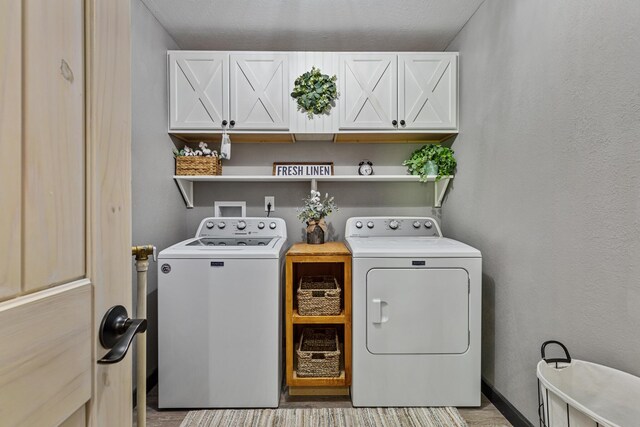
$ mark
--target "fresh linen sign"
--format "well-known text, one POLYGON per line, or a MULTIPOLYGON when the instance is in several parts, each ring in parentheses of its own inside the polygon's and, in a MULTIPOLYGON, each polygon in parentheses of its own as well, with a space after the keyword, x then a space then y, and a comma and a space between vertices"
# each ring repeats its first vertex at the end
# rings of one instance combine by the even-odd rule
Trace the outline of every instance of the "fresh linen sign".
POLYGON ((333 163, 329 162, 325 163, 309 163, 297 162, 295 163, 274 163, 273 168, 273 175, 278 176, 328 176, 333 175, 333 163))

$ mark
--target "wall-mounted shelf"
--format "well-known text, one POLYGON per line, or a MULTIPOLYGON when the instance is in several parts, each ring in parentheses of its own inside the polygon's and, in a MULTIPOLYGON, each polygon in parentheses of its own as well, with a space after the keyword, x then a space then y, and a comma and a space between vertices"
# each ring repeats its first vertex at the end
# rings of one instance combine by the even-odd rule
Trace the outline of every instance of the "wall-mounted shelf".
MULTIPOLYGON (((352 175, 337 175, 312 177, 306 176, 283 176, 261 175, 228 175, 206 176, 183 176, 173 175, 175 180, 185 201, 187 208, 193 208, 193 182, 309 182, 312 189, 317 189, 317 182, 419 182, 419 177, 414 175, 372 175, 368 176, 352 175)), ((446 176, 437 181, 435 175, 428 177, 427 184, 434 184, 434 207, 441 207, 442 202, 450 181, 454 176, 446 176)))

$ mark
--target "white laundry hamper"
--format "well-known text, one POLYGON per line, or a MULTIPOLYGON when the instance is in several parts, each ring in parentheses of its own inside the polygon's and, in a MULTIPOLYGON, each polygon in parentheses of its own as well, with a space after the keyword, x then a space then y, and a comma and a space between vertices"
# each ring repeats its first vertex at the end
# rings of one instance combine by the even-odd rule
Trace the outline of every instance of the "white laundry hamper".
POLYGON ((542 346, 542 359, 537 366, 539 415, 540 427, 625 427, 640 426, 640 378, 624 372, 604 366, 580 360, 572 360, 566 347, 558 341, 547 341, 542 346), (545 358, 545 347, 550 344, 560 345, 565 353, 565 358, 545 358))

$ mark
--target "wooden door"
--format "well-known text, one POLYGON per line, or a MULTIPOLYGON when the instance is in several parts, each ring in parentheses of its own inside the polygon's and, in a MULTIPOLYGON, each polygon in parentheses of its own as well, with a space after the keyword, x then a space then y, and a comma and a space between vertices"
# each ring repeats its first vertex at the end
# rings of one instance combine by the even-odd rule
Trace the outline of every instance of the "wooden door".
POLYGON ((229 55, 225 53, 182 51, 173 51, 168 53, 169 67, 169 91, 170 129, 188 129, 193 130, 216 129, 223 129, 222 120, 229 120, 228 113, 228 81, 229 55))
POLYGON ((379 53, 363 54, 345 54, 339 54, 339 72, 338 76, 339 86, 340 119, 339 123, 341 129, 397 129, 397 65, 396 54, 379 53))
POLYGON ((130 41, 129 0, 100 1, 96 0, 4 0, 0 5, 0 66, 3 71, 0 80, 0 178, 4 185, 0 192, 0 252, 0 426, 126 426, 131 424, 131 357, 120 364, 99 367, 95 362, 107 352, 98 344, 97 329, 105 310, 115 304, 131 305, 130 252, 130 41))
POLYGON ((231 69, 230 76, 230 129, 241 130, 289 130, 289 99, 288 54, 265 52, 267 53, 235 53, 230 56, 231 69))
POLYGON ((401 129, 457 129, 457 53, 408 53, 398 55, 398 99, 399 109, 398 116, 401 129))

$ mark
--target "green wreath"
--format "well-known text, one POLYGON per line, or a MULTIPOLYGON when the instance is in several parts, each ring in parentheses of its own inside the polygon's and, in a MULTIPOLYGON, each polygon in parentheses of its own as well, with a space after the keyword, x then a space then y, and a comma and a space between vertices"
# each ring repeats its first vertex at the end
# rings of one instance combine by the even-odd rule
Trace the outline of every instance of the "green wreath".
POLYGON ((312 67, 311 71, 306 72, 297 78, 294 83, 294 88, 291 96, 297 100, 298 110, 306 112, 309 118, 313 118, 314 114, 327 114, 331 109, 338 96, 337 88, 335 83, 337 79, 336 75, 331 77, 322 73, 318 68, 312 67))

